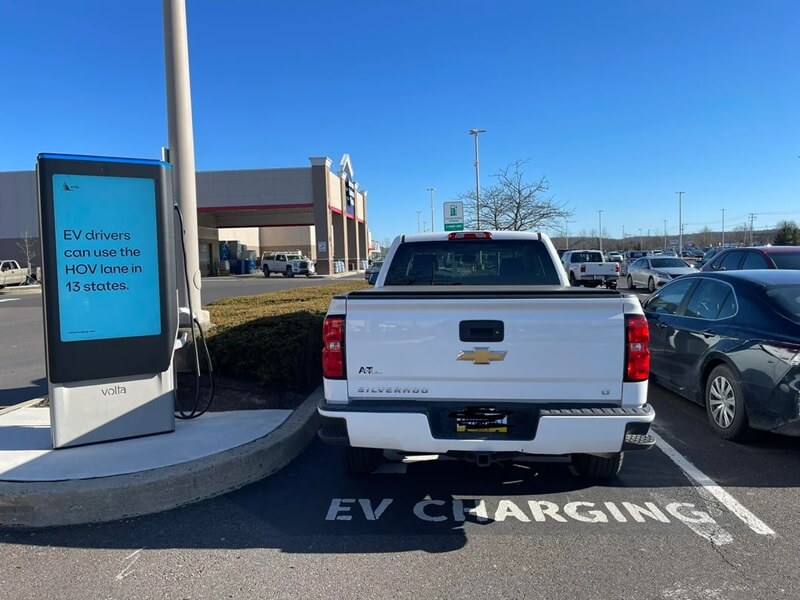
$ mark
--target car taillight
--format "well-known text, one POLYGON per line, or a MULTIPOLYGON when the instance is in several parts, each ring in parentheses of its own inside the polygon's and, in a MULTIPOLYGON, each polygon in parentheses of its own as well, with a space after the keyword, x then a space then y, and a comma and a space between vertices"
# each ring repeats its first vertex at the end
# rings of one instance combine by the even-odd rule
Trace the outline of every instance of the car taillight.
POLYGON ((770 343, 762 343, 761 348, 768 353, 790 365, 795 366, 800 364, 800 346, 783 342, 772 342, 770 343))
POLYGON ((586 265, 584 264, 582 264, 580 268, 580 272, 583 273, 587 272, 586 271, 586 265))
POLYGON ((492 236, 491 232, 453 232, 448 235, 448 240, 491 240, 492 236))
POLYGON ((625 370, 624 381, 643 381, 648 379, 650 363, 649 342, 649 328, 646 318, 642 315, 626 315, 625 319, 626 329, 625 370))
POLYGON ((620 271, 620 265, 619 263, 615 263, 615 269, 616 273, 619 273, 620 271))
POLYGON ((344 336, 345 326, 345 318, 342 316, 329 316, 325 318, 323 326, 323 348, 322 355, 323 377, 330 379, 346 379, 344 350, 345 342, 344 336))

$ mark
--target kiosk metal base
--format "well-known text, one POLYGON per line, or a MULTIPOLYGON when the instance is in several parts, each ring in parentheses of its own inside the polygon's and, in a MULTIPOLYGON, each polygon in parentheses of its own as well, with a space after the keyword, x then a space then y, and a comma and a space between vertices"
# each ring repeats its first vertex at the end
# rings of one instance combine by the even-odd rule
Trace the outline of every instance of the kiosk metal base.
POLYGON ((57 384, 49 383, 49 397, 53 448, 62 448, 162 433, 172 432, 175 428, 175 384, 172 363, 167 371, 148 376, 86 381, 57 384))

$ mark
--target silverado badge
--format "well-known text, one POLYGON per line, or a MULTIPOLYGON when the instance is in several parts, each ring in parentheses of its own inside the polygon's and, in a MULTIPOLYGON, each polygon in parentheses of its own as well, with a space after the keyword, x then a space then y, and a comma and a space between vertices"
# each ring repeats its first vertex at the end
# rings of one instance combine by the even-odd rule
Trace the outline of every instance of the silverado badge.
POLYGON ((503 361, 506 355, 507 351, 492 351, 487 347, 476 347, 471 351, 460 351, 457 357, 457 360, 471 361, 475 364, 480 364, 487 365, 494 361, 503 361))

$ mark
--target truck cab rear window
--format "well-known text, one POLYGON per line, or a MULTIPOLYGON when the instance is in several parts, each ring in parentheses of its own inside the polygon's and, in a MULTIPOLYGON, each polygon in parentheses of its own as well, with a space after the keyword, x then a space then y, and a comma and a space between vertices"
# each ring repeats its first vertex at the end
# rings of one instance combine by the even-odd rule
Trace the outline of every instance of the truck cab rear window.
POLYGON ((436 285, 561 285, 556 268, 544 244, 536 240, 467 240, 463 241, 444 240, 438 241, 404 243, 399 246, 386 274, 384 286, 436 285))

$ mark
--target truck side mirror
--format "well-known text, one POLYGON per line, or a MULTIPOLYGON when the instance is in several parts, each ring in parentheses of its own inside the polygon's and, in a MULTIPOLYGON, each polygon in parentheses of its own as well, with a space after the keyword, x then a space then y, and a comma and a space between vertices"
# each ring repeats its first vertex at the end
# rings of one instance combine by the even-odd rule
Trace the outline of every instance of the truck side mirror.
POLYGON ((377 281, 379 273, 379 271, 375 271, 370 273, 370 276, 368 280, 369 285, 375 285, 377 281))

